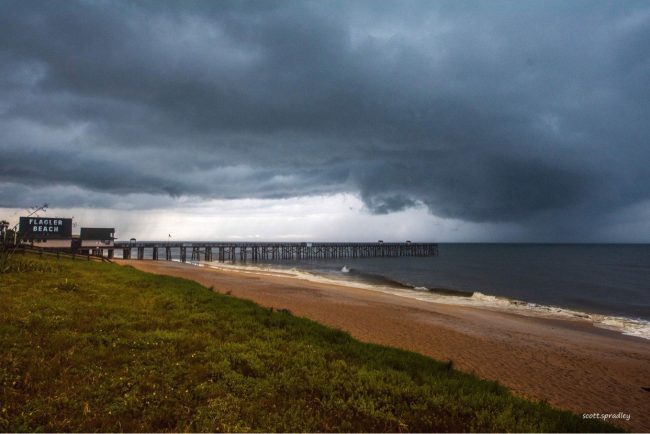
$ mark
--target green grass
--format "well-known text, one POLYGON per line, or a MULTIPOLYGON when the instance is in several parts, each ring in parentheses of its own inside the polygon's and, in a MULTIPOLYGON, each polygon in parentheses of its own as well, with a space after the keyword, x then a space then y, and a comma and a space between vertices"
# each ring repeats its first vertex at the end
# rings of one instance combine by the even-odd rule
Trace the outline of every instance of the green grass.
POLYGON ((192 281, 143 273, 132 268, 92 262, 33 258, 13 258, 23 263, 0 276, 0 431, 533 431, 613 431, 617 428, 512 396, 506 387, 455 371, 451 366, 414 353, 359 342, 342 332, 284 312, 273 311, 233 297, 218 294, 192 281))

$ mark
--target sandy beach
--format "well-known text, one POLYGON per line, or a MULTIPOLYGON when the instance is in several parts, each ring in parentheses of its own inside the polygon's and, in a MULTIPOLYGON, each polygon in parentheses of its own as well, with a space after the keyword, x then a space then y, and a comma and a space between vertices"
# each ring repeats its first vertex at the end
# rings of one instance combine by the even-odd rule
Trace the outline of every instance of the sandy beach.
POLYGON ((629 414, 630 420, 609 420, 631 431, 650 431, 650 393, 642 388, 650 386, 650 341, 595 327, 585 322, 531 317, 508 312, 425 302, 359 288, 301 280, 279 274, 264 274, 212 269, 174 262, 156 261, 118 260, 119 264, 127 264, 144 271, 192 279, 219 292, 250 300, 267 307, 290 310, 293 314, 348 331, 359 340, 397 347, 421 353, 442 361, 452 361, 456 368, 504 384, 519 395, 538 400, 546 400, 555 407, 571 410, 579 415, 592 413, 629 414))

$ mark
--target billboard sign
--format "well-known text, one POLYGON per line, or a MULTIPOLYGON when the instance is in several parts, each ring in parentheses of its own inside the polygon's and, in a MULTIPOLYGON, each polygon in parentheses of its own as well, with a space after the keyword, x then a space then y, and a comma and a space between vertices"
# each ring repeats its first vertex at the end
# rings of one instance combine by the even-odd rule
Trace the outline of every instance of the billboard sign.
POLYGON ((72 234, 72 218, 61 218, 25 217, 20 217, 20 232, 22 237, 31 239, 36 238, 71 238, 72 234))

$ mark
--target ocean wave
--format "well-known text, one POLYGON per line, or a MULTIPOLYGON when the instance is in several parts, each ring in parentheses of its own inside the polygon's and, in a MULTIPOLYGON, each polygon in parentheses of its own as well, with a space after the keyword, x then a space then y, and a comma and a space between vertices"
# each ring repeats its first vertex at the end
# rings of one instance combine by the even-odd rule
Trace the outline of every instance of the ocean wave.
POLYGON ((637 337, 650 340, 650 321, 639 319, 582 312, 566 308, 523 301, 483 293, 441 288, 430 288, 405 284, 385 278, 382 283, 372 283, 349 279, 337 279, 293 268, 288 269, 268 266, 215 263, 204 263, 211 268, 230 271, 268 275, 277 275, 319 283, 340 285, 385 293, 426 302, 499 310, 530 316, 590 322, 595 327, 619 332, 625 335, 637 337))
POLYGON ((477 306, 501 308, 523 314, 546 317, 587 321, 596 327, 620 332, 625 335, 634 336, 646 339, 650 339, 650 321, 624 317, 583 312, 549 305, 545 305, 483 294, 477 291, 471 298, 476 301, 477 306))

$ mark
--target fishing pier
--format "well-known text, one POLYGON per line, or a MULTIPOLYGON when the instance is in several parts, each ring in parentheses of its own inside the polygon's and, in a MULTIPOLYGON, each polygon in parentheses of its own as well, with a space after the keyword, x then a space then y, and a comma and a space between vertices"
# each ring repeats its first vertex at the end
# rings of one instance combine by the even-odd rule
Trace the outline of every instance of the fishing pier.
MULTIPOLYGON (((420 256, 438 256, 438 244, 434 243, 390 242, 312 242, 174 242, 131 242, 115 242, 112 248, 122 252, 123 259, 134 259, 143 260, 147 257, 153 260, 171 260, 174 256, 183 262, 192 261, 261 261, 325 259, 342 258, 420 256)), ((108 251, 109 257, 113 256, 113 251, 108 251)))

